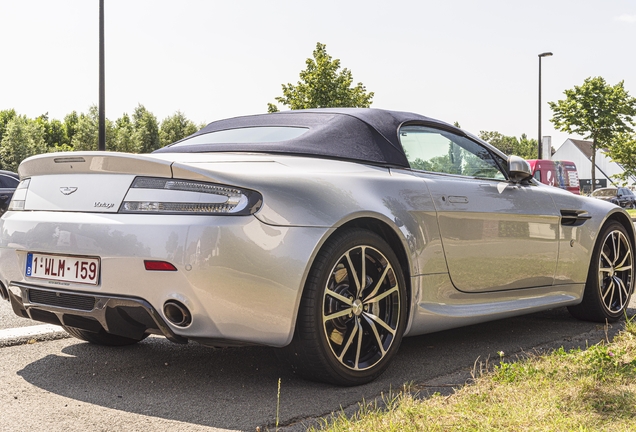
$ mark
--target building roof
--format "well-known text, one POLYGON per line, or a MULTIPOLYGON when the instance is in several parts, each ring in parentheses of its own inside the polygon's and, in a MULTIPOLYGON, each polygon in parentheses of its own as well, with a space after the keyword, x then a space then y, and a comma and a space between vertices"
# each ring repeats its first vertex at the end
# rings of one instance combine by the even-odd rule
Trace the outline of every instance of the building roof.
POLYGON ((592 144, 594 144, 590 141, 579 140, 575 139, 569 138, 569 142, 570 141, 585 155, 588 160, 591 160, 592 156, 592 144))

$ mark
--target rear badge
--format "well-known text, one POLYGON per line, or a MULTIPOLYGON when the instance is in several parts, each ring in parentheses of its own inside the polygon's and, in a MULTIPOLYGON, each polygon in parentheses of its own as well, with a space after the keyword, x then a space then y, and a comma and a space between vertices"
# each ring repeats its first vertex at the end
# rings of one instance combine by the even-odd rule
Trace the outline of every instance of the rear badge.
POLYGON ((75 192, 78 188, 76 187, 60 187, 60 192, 65 195, 69 195, 75 192))
POLYGON ((97 208, 101 208, 110 209, 114 207, 114 203, 95 202, 94 207, 97 208))

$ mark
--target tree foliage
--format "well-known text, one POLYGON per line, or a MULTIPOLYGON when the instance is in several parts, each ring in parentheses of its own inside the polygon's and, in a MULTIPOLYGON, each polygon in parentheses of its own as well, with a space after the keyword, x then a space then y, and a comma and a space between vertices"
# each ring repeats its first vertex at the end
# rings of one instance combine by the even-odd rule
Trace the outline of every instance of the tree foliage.
MULTIPOLYGON (((366 87, 360 82, 353 86, 353 79, 351 71, 346 68, 340 70, 341 65, 339 59, 334 59, 326 52, 326 45, 318 42, 313 53, 313 57, 306 60, 306 69, 300 72, 300 79, 296 85, 290 83, 282 85, 283 96, 274 98, 277 102, 288 107, 293 110, 300 109, 331 107, 370 107, 374 93, 366 91, 366 87)), ((274 104, 268 102, 268 112, 276 112, 279 108, 274 104)))
MULTIPOLYGON (((30 119, 23 115, 18 115, 14 109, 0 111, 0 168, 15 171, 22 160, 36 154, 57 151, 96 151, 98 147, 98 124, 99 114, 96 106, 91 106, 86 113, 71 112, 65 116, 63 121, 49 118, 48 112, 34 119, 30 119)), ((156 117, 141 104, 134 110, 132 117, 125 113, 114 122, 106 118, 106 150, 135 153, 150 152, 192 134, 202 127, 195 124, 179 111, 163 120, 160 127, 156 117)))
POLYGON ((636 178, 636 135, 631 133, 622 133, 615 136, 612 144, 607 151, 607 155, 614 161, 620 164, 624 171, 613 176, 613 177, 624 184, 633 183, 636 178))
POLYGON ((139 145, 139 153, 149 153, 161 147, 159 136, 159 125, 155 116, 142 105, 139 104, 132 115, 135 133, 134 131, 135 138, 139 145))
POLYGON ((198 127, 191 121, 186 118, 184 114, 179 111, 177 111, 174 115, 170 116, 163 120, 161 124, 159 138, 160 136, 160 142, 162 147, 169 144, 180 140, 192 134, 198 130, 198 127))
MULTIPOLYGON (((87 115, 83 113, 79 115, 77 123, 75 126, 75 132, 71 141, 72 148, 76 151, 98 151, 99 117, 98 107, 94 105, 89 108, 87 115)), ((111 121, 106 119, 105 125, 106 133, 106 149, 111 150, 113 147, 114 129, 111 121)))
POLYGON ((537 154, 537 141, 534 139, 529 139, 526 134, 522 134, 519 139, 512 136, 507 136, 495 131, 480 131, 479 138, 491 144, 507 155, 515 155, 527 159, 535 159, 537 154))
POLYGON ((30 156, 46 152, 45 132, 41 123, 29 119, 25 116, 19 116, 15 115, 6 125, 0 144, 0 168, 16 172, 21 161, 30 156))
POLYGON ((141 143, 135 139, 135 128, 128 114, 124 113, 115 123, 115 136, 113 142, 113 147, 111 150, 130 153, 139 153, 141 149, 141 143))
POLYGON ((584 84, 564 91, 565 99, 549 103, 554 115, 551 121, 558 130, 579 135, 592 140, 592 168, 591 172, 592 184, 595 184, 595 168, 596 152, 599 147, 610 150, 614 141, 622 135, 631 133, 635 123, 633 118, 636 114, 636 99, 630 96, 625 88, 622 81, 613 86, 607 84, 603 77, 591 77, 584 80, 584 84))

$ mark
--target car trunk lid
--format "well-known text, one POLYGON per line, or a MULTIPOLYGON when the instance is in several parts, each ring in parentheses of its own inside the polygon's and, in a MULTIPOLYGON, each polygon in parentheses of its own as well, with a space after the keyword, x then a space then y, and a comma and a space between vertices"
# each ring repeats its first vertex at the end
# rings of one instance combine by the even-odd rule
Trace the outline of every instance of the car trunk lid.
POLYGON ((155 177, 172 177, 171 162, 145 155, 105 152, 79 152, 38 155, 23 162, 18 169, 21 179, 30 178, 28 189, 17 189, 15 199, 24 199, 24 210, 103 212, 110 213, 117 212, 134 178, 139 175, 155 177), (20 197, 21 192, 25 195, 20 197))

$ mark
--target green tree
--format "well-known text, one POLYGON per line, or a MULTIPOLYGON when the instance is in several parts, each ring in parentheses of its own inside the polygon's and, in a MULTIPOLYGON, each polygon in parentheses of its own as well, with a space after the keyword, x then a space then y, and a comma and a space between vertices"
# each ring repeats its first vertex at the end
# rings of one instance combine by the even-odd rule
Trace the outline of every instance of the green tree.
POLYGON ((16 116, 7 123, 0 145, 0 154, 1 168, 7 170, 16 172, 20 163, 29 156, 47 152, 47 148, 46 143, 44 138, 45 132, 41 123, 27 118, 26 116, 16 116))
MULTIPOLYGON (((291 110, 327 107, 370 107, 374 92, 366 92, 366 88, 361 82, 352 87, 353 79, 351 71, 345 68, 340 71, 340 59, 334 59, 327 53, 325 44, 317 43, 312 58, 306 59, 306 69, 300 72, 300 81, 295 85, 290 83, 282 85, 283 96, 274 98, 278 103, 288 106, 291 110)), ((268 102, 268 112, 276 112, 279 108, 274 104, 268 102)))
POLYGON ((636 135, 631 133, 622 133, 616 135, 612 143, 607 152, 607 155, 615 162, 621 165, 623 172, 612 176, 624 184, 628 183, 632 183, 634 178, 636 178, 636 135))
POLYGON ((0 111, 0 142, 1 142, 8 123, 12 120, 17 116, 16 112, 13 108, 9 110, 4 110, 0 111))
POLYGON ((160 138, 160 142, 162 147, 182 139, 196 132, 199 128, 191 121, 186 118, 184 114, 178 111, 176 113, 168 117, 162 121, 159 134, 160 138))
POLYGON ((47 146, 52 147, 57 147, 70 144, 70 140, 66 134, 66 129, 64 123, 56 119, 52 119, 54 120, 50 120, 46 138, 47 146))
POLYGON ((159 136, 159 129, 158 122, 155 116, 142 105, 139 103, 132 116, 135 131, 134 133, 134 137, 141 153, 149 153, 161 147, 159 136))
POLYGON ((35 121, 41 125, 44 131, 44 138, 47 146, 51 149, 70 143, 66 134, 66 129, 63 123, 55 119, 49 121, 48 112, 36 118, 35 121))
MULTIPOLYGON (((532 139, 528 138, 524 132, 519 139, 519 146, 517 149, 517 153, 513 153, 516 155, 524 158, 525 159, 533 159, 537 157, 538 144, 536 139, 532 139)), ((555 151, 553 147, 551 149, 551 155, 555 151)))
MULTIPOLYGON (((94 105, 89 108, 88 114, 81 113, 78 118, 72 140, 71 145, 75 151, 98 151, 99 113, 97 106, 94 105)), ((106 149, 110 150, 114 148, 114 130, 112 122, 106 118, 105 124, 106 130, 106 149)))
POLYGON ((520 139, 512 136, 507 136, 495 131, 480 131, 479 138, 489 143, 507 155, 516 155, 528 159, 535 159, 537 150, 537 144, 536 140, 527 138, 526 134, 522 134, 520 139))
POLYGON ((139 153, 140 149, 140 142, 136 138, 134 126, 128 114, 124 113, 122 117, 115 122, 114 135, 115 135, 112 150, 122 152, 135 153, 139 153))
POLYGON ((71 143, 75 134, 79 117, 76 111, 74 111, 64 117, 64 127, 67 139, 69 144, 71 143))
POLYGON ((565 99, 548 103, 554 114, 551 121, 558 130, 579 135, 592 140, 592 167, 591 172, 592 184, 595 184, 595 171, 596 152, 599 147, 610 150, 613 141, 623 134, 630 133, 634 124, 633 118, 636 114, 636 99, 630 96, 625 88, 622 81, 612 87, 601 77, 591 77, 584 80, 584 84, 565 91, 565 99))

